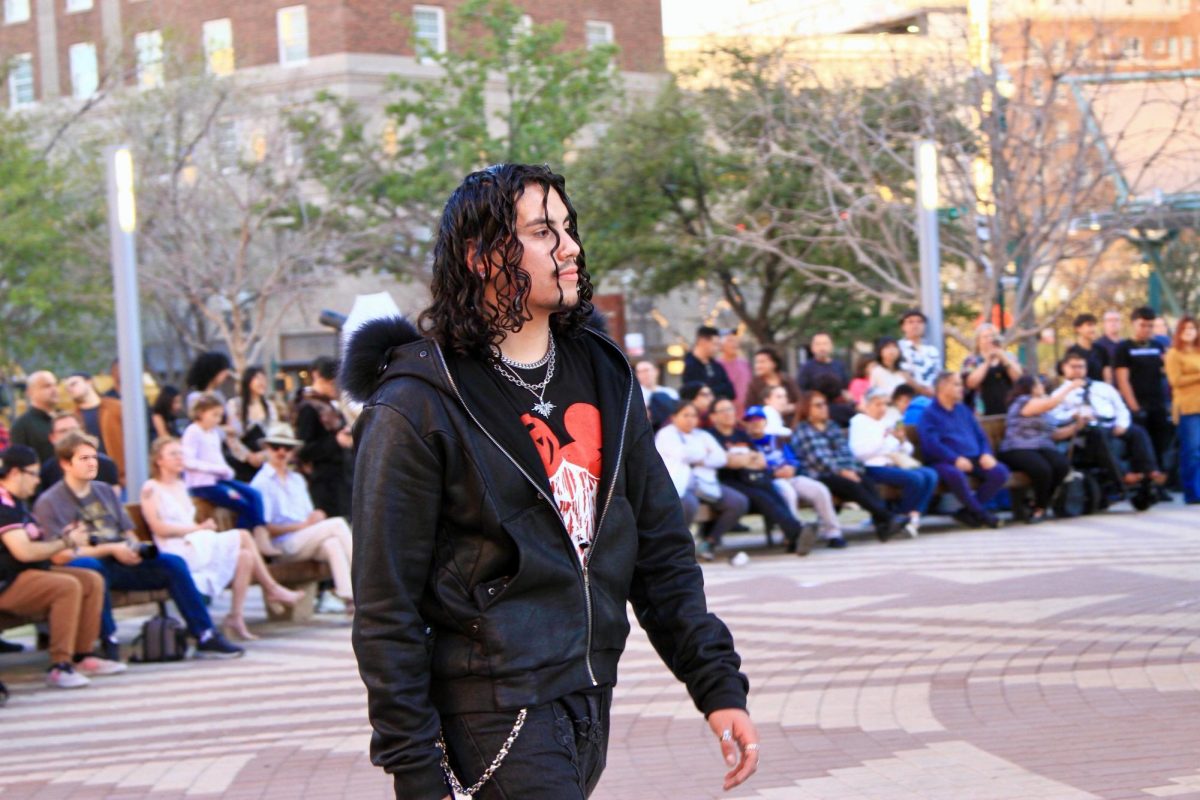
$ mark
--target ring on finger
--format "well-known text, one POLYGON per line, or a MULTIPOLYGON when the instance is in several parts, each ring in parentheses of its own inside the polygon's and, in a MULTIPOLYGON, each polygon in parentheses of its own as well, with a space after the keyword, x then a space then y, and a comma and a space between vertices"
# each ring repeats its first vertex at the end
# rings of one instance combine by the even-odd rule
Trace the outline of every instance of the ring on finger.
POLYGON ((752 742, 744 745, 743 750, 746 752, 755 752, 759 751, 760 745, 756 742, 752 742))
POLYGON ((720 738, 720 741, 727 742, 732 740, 732 732, 729 728, 722 731, 720 738))

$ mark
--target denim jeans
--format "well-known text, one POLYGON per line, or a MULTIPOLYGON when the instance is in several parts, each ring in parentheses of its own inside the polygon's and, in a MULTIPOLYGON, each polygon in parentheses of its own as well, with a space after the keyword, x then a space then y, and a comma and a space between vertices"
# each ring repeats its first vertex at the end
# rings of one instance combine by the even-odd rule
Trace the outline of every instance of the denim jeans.
POLYGON ((231 480, 220 480, 214 485, 206 487, 195 487, 189 490, 192 496, 209 502, 216 506, 233 510, 237 515, 237 527, 248 531, 265 524, 262 496, 259 491, 246 484, 231 480))
MULTIPOLYGON (((475 800, 585 800, 594 789, 605 766, 609 731, 609 711, 612 695, 610 688, 572 694, 545 704, 529 708, 524 726, 501 766, 475 796, 475 800)), ((492 762, 511 731, 518 711, 447 714, 442 719, 450 764, 462 786, 469 788, 492 762)))
POLYGON ((985 513, 984 506, 1002 490, 1010 475, 1008 468, 1002 462, 987 470, 983 469, 977 457, 970 459, 974 468, 970 475, 981 479, 981 483, 977 490, 972 490, 969 481, 968 474, 961 471, 951 462, 938 463, 933 466, 940 479, 950 490, 964 507, 977 514, 985 513))
POLYGON ((144 591, 166 589, 182 615, 190 632, 198 639, 213 627, 202 596, 195 586, 186 562, 178 556, 162 553, 157 557, 132 566, 123 564, 111 557, 100 558, 82 557, 71 560, 69 566, 99 571, 105 578, 106 589, 101 620, 101 635, 104 640, 111 640, 116 631, 110 596, 111 591, 144 591))
POLYGON ((938 475, 932 468, 922 467, 911 469, 883 466, 866 466, 866 472, 876 483, 897 487, 901 492, 898 510, 905 514, 914 511, 925 513, 930 500, 936 490, 938 482, 938 475))
POLYGON ((1180 417, 1178 431, 1180 480, 1183 489, 1185 502, 1200 502, 1200 414, 1185 414, 1180 417))

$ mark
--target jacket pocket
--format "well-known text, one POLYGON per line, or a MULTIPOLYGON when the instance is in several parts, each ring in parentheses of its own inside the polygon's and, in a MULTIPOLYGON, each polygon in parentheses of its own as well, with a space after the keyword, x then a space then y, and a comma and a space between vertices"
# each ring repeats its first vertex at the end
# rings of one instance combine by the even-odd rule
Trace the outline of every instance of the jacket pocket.
POLYGON ((486 610, 503 595, 510 582, 515 578, 511 576, 503 576, 492 580, 478 584, 474 588, 472 594, 476 604, 481 612, 486 610))

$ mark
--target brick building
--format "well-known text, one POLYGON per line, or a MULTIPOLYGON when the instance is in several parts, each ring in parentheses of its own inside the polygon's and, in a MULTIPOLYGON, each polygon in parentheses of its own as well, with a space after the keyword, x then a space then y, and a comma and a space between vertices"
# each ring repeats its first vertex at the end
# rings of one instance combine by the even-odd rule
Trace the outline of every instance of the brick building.
MULTIPOLYGON (((12 66, 3 92, 6 107, 19 107, 62 96, 88 97, 106 79, 129 85, 153 85, 163 79, 162 59, 165 41, 184 54, 202 58, 213 74, 252 73, 255 80, 270 84, 293 76, 278 73, 290 70, 310 80, 317 76, 353 81, 356 74, 368 79, 382 70, 404 74, 417 65, 413 44, 414 36, 441 50, 448 46, 447 17, 463 0, 416 4, 407 0, 313 0, 304 4, 289 0, 202 0, 3 0, 0 56, 12 66)), ((662 22, 658 0, 567 0, 557 3, 527 2, 529 20, 537 24, 557 20, 565 25, 565 45, 570 47, 611 42, 620 46, 619 68, 629 74, 651 74, 663 71, 662 22)))
MULTIPOLYGON (((180 61, 218 75, 234 75, 239 85, 256 95, 255 113, 263 121, 325 89, 354 99, 369 116, 381 117, 384 104, 393 98, 383 92, 391 76, 417 78, 437 76, 437 68, 416 56, 415 39, 438 51, 455 47, 451 17, 464 0, 187 0, 0 0, 0 62, 11 66, 0 90, 2 109, 25 109, 51 102, 77 103, 106 88, 151 88, 169 80, 180 61)), ((620 49, 616 64, 628 93, 649 94, 661 84, 665 69, 660 0, 516 0, 526 13, 521 24, 562 23, 566 49, 613 43, 620 49)), ((357 295, 389 290, 404 313, 416 313, 427 301, 423 286, 380 275, 348 275, 287 307, 278 338, 266 347, 266 363, 298 365, 336 350, 336 334, 317 322, 322 308, 347 313, 357 295)), ((262 122, 233 119, 218 121, 217 148, 247 151, 262 122)), ((180 365, 156 344, 154 331, 147 330, 148 364, 158 371, 172 371, 180 365)), ((502 87, 488 84, 489 102, 506 103, 502 87)))

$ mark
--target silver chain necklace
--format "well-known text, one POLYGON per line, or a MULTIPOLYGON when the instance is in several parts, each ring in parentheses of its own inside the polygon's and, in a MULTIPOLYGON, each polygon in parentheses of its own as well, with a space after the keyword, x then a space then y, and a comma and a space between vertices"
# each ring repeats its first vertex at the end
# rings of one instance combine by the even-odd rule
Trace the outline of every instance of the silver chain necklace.
POLYGON ((532 410, 547 419, 556 405, 544 399, 546 389, 554 375, 556 363, 556 348, 554 339, 551 335, 547 354, 543 358, 531 365, 527 365, 512 361, 506 358, 501 354, 500 361, 493 361, 493 366, 501 375, 514 384, 529 391, 539 401, 534 404, 532 410), (519 376, 513 367, 514 363, 520 368, 535 368, 544 363, 548 365, 544 379, 536 384, 530 384, 519 376))

